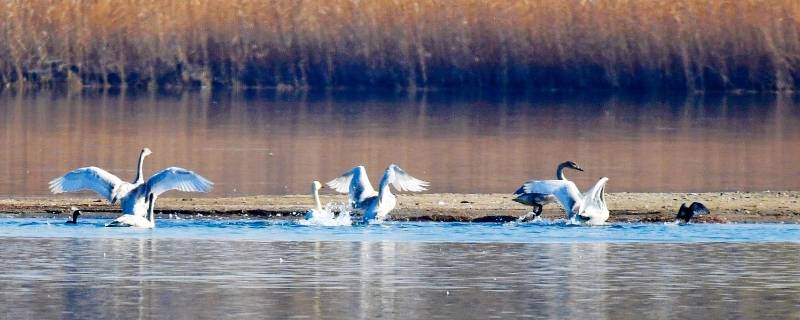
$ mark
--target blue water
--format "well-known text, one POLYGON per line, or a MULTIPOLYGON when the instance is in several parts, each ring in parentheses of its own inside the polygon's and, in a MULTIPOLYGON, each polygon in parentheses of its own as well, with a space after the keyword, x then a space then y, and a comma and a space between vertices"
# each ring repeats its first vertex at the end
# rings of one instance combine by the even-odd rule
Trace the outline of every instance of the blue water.
POLYGON ((560 221, 529 223, 453 223, 403 222, 337 227, 306 226, 290 220, 158 219, 156 229, 104 228, 109 219, 84 219, 77 225, 65 225, 62 218, 0 218, 0 319, 81 319, 86 318, 177 319, 264 318, 287 319, 500 319, 523 318, 564 319, 800 319, 800 224, 613 224, 601 227, 572 226, 560 221))
POLYGON ((571 225, 561 220, 518 223, 387 222, 378 224, 330 227, 302 225, 295 220, 242 220, 220 219, 158 219, 156 229, 116 228, 104 228, 109 219, 81 219, 77 225, 65 225, 63 217, 53 218, 19 218, 0 219, 0 237, 87 238, 197 239, 216 240, 289 241, 388 241, 421 242, 488 243, 584 243, 588 242, 631 243, 760 242, 800 242, 800 224, 707 224, 703 223, 680 225, 669 223, 618 223, 595 227, 571 225))

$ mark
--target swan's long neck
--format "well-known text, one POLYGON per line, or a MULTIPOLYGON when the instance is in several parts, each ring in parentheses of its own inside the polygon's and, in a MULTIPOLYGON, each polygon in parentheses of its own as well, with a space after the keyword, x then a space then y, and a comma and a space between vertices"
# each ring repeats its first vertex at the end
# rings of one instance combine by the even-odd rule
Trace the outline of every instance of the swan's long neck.
POLYGON ((312 187, 314 202, 315 200, 315 209, 318 211, 322 211, 321 201, 320 200, 318 190, 315 185, 314 187, 312 187))
POLYGON ((144 179, 143 178, 143 163, 145 156, 144 149, 140 154, 138 161, 137 170, 137 174, 133 182, 135 184, 142 183, 144 179))
POLYGON ((379 187, 378 201, 381 202, 384 196, 387 195, 391 195, 391 190, 389 185, 390 183, 390 173, 387 169, 387 171, 383 176, 380 182, 379 187))
POLYGON ((150 222, 154 222, 154 194, 150 193, 148 197, 148 214, 147 218, 150 222))
POLYGON ((566 163, 561 163, 558 167, 557 169, 556 176, 558 180, 567 180, 566 176, 564 174, 564 168, 568 167, 566 163))

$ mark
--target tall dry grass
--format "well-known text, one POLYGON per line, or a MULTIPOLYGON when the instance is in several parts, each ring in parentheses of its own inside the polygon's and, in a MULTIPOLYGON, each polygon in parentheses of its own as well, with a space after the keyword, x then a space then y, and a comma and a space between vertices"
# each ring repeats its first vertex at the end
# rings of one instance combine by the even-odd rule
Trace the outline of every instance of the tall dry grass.
POLYGON ((173 86, 200 85, 328 87, 438 87, 455 86, 551 88, 728 90, 791 90, 797 88, 800 77, 800 0, 340 0, 0 0, 0 83, 70 83, 82 85, 121 86, 173 86))

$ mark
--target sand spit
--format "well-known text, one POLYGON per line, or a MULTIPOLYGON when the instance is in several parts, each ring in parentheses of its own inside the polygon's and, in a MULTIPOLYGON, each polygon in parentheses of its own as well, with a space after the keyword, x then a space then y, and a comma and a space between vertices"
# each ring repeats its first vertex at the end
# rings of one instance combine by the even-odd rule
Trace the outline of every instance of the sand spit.
MULTIPOLYGON (((661 222, 672 221, 682 202, 702 201, 713 213, 708 216, 701 217, 697 221, 724 223, 728 222, 787 223, 800 223, 800 191, 767 192, 683 193, 617 193, 607 194, 607 200, 611 213, 610 222, 661 222)), ((529 211, 528 207, 513 202, 509 194, 415 194, 417 195, 398 195, 398 207, 392 214, 393 220, 498 222, 515 220, 529 211)), ((259 196, 216 198, 161 198, 158 202, 158 212, 162 214, 197 215, 234 218, 239 217, 283 218, 299 216, 312 205, 308 195, 287 195, 283 196, 259 196)), ((0 212, 9 216, 47 216, 65 211, 74 204, 90 216, 113 216, 119 213, 119 207, 110 205, 104 200, 85 198, 53 198, 32 198, 0 199, 0 212)), ((545 207, 543 215, 547 218, 559 218, 564 214, 559 205, 550 205, 545 207)), ((322 195, 322 202, 344 202, 346 198, 340 195, 322 195)))

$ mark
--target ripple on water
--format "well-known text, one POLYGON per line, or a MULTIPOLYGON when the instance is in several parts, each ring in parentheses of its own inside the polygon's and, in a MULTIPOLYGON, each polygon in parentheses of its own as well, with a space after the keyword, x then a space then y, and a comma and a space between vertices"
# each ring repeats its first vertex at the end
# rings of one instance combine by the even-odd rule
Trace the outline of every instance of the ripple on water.
POLYGON ((379 224, 353 224, 349 214, 319 220, 284 219, 278 220, 208 219, 187 218, 181 219, 158 219, 156 228, 145 232, 133 228, 111 229, 103 227, 109 219, 81 219, 77 225, 67 225, 61 217, 49 218, 0 219, 0 237, 105 238, 147 237, 152 238, 278 241, 322 241, 326 240, 347 241, 392 241, 517 243, 588 242, 800 242, 800 225, 792 224, 693 224, 681 225, 658 223, 614 223, 602 226, 578 226, 562 219, 527 222, 493 223, 474 223, 400 222, 390 221, 379 224))

